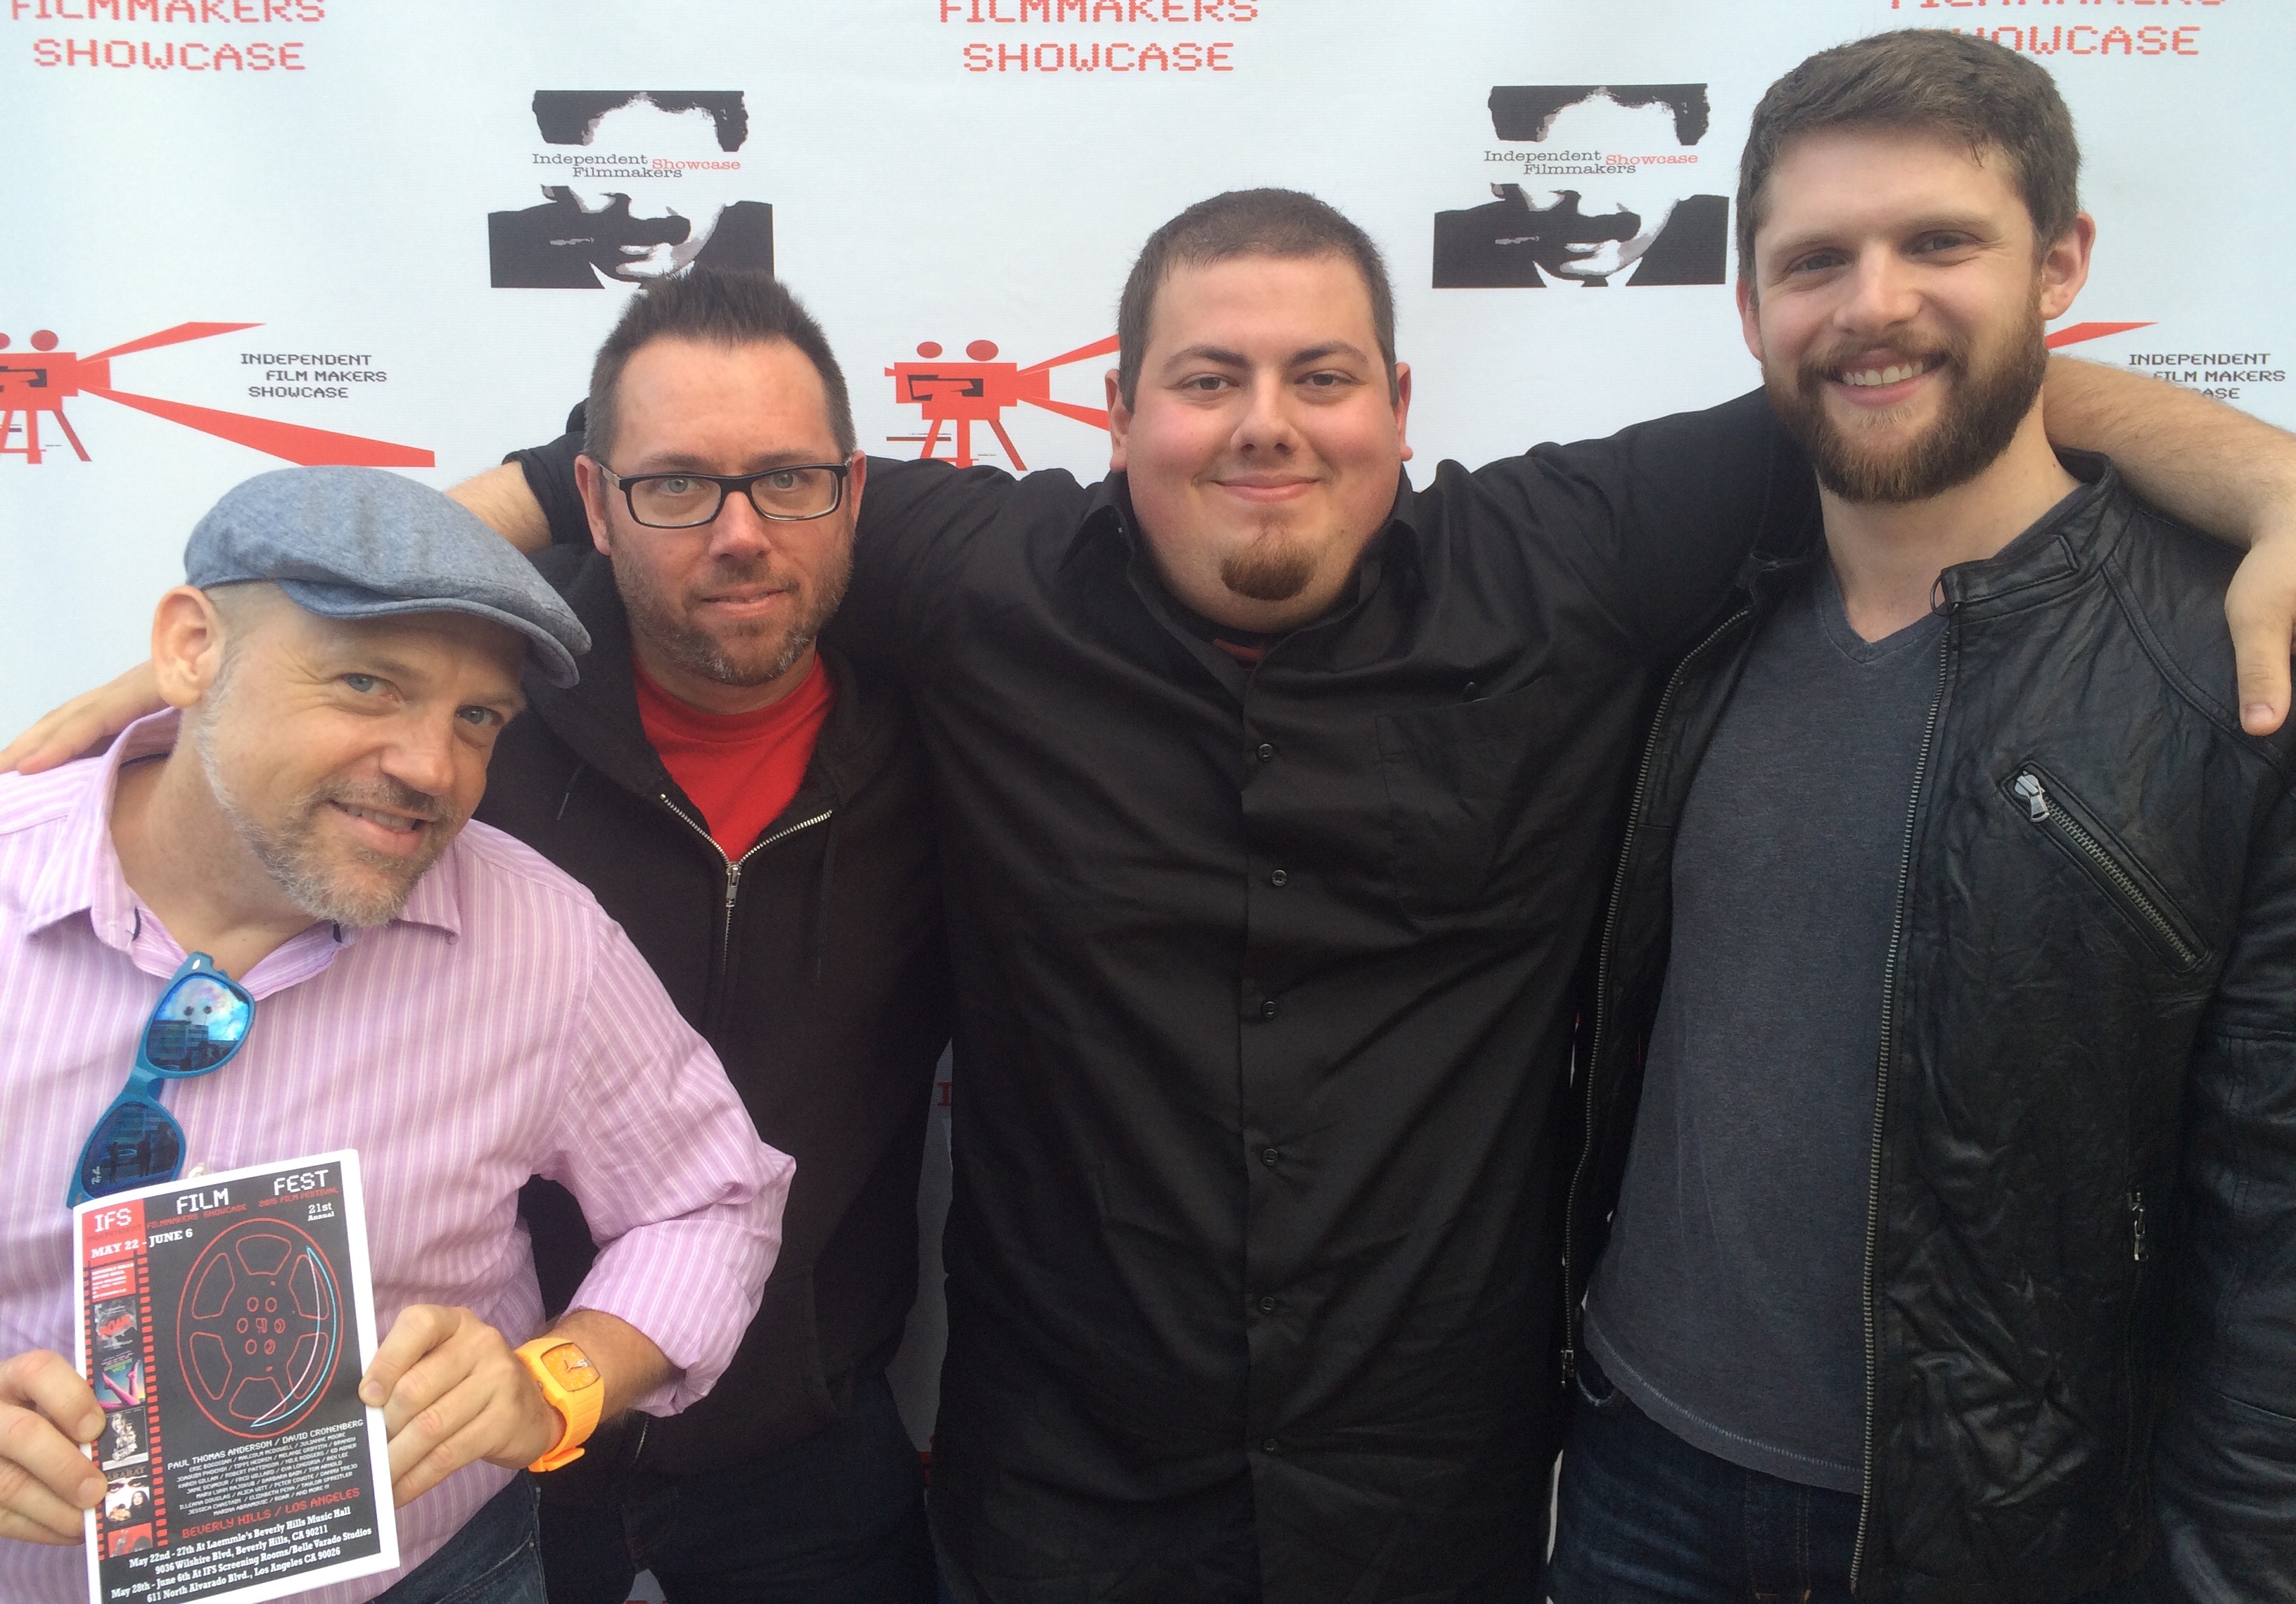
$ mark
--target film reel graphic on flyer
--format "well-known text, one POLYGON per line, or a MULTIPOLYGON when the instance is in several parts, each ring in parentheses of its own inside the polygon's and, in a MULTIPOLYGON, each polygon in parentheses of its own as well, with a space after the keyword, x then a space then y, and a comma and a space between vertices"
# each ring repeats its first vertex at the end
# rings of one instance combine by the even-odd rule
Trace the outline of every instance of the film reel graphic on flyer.
POLYGON ((292 1224, 275 1220, 251 1220, 230 1226, 207 1244, 184 1279, 177 1324, 180 1364, 193 1401, 209 1420, 231 1435, 250 1438, 274 1436, 299 1424, 322 1400, 341 1361, 345 1311, 327 1256, 309 1236, 292 1224))

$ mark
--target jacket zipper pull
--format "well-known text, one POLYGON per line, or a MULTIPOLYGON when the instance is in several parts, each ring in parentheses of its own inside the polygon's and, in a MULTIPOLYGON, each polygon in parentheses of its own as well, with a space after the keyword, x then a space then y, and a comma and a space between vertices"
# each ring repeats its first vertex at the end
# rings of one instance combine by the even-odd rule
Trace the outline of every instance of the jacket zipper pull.
POLYGON ((735 906, 738 888, 742 870, 739 861, 729 860, 726 867, 725 892, 725 909, 729 919, 735 906))
POLYGON ((2018 777, 2013 786, 2013 793, 2027 802, 2030 818, 2037 822, 2049 818, 2050 808, 2043 786, 2036 775, 2028 770, 2018 777))
POLYGON ((2128 1195, 2128 1205, 2130 1215, 2133 1257, 2134 1261, 2140 1263, 2147 1260, 2146 1222, 2144 1200, 2141 1190, 2132 1190, 2128 1195))

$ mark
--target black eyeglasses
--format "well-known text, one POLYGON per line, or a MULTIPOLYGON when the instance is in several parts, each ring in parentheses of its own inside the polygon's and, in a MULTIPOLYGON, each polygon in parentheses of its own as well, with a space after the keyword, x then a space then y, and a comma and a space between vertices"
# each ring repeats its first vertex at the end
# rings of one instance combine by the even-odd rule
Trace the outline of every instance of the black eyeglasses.
POLYGON ((180 1173, 185 1144, 182 1127, 159 1099, 166 1081, 202 1076, 222 1067, 240 1050, 250 1028, 255 1002, 249 991, 217 969, 211 957, 193 952, 171 978, 144 1029, 126 1085, 99 1118, 78 1158, 67 1200, 68 1207, 120 1190, 172 1180, 180 1173))
POLYGON ((698 528, 717 519, 727 493, 744 492, 759 515, 775 521, 808 521, 830 515, 840 506, 849 463, 791 465, 746 475, 722 476, 687 473, 662 473, 625 477, 599 465, 620 488, 633 518, 642 525, 660 528, 698 528))

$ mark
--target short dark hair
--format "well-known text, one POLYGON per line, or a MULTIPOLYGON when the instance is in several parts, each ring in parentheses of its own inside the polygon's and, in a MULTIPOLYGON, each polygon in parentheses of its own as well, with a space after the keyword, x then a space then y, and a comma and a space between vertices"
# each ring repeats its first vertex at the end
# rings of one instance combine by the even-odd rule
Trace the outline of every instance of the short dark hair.
POLYGON ((785 341, 797 348, 818 372, 825 391, 830 424, 840 457, 851 455, 857 439, 847 382, 820 326, 783 284, 766 274, 694 267, 680 276, 651 281, 633 298, 596 355, 592 371, 584 437, 584 452, 603 464, 612 447, 618 426, 618 386, 627 360, 639 348, 658 338, 677 338, 728 347, 785 341))
POLYGON ((1710 106, 1705 84, 1623 85, 1495 86, 1488 99, 1496 136, 1507 141, 1543 142, 1562 110, 1603 97, 1627 110, 1662 104, 1672 113, 1677 142, 1685 146, 1700 143, 1710 124, 1710 106))
POLYGON ((701 109, 711 117, 720 149, 730 153, 745 144, 749 125, 742 91, 674 91, 654 90, 587 91, 536 91, 531 103, 539 133, 548 144, 591 145, 597 124, 610 111, 644 103, 673 115, 701 109))
POLYGON ((2007 160, 2043 250, 2063 235, 2078 217, 2079 152, 2070 115, 2046 69, 2006 47, 1982 38, 1931 29, 1910 29, 1871 36, 1813 54, 1772 84, 1755 110, 1741 164, 1736 217, 1741 277, 1752 279, 1754 234, 1761 218, 1762 191, 1785 144, 1802 135, 1825 129, 1877 127, 1930 132, 1965 144, 1973 155, 1997 152, 2007 160))
POLYGON ((1188 207, 1150 234, 1130 272, 1120 297, 1118 319, 1119 394, 1128 408, 1134 404, 1154 300, 1174 266, 1201 266, 1248 256, 1297 259, 1334 256, 1352 260, 1368 292, 1377 341, 1389 374, 1391 398, 1396 391, 1393 295, 1382 254, 1365 233, 1332 207, 1312 195, 1287 189, 1261 188, 1225 193, 1188 207))

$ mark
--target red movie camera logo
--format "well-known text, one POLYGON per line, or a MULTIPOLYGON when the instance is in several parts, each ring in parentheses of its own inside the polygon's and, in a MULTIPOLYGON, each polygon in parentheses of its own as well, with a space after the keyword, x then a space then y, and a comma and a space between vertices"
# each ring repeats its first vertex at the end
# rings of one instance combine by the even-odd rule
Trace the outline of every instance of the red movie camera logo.
POLYGON ((429 450, 121 391, 111 387, 111 359, 141 351, 262 325, 252 323, 187 323, 84 357, 56 350, 58 336, 45 328, 30 335, 30 351, 12 350, 9 337, 0 333, 0 456, 18 455, 35 466, 44 461, 38 427, 43 415, 51 415, 81 461, 92 459, 64 412, 64 400, 83 394, 99 397, 302 465, 433 466, 436 456, 429 450), (20 422, 24 444, 9 445, 20 422))
POLYGON ((1003 424, 1001 414, 1018 405, 1032 406, 1105 430, 1108 424, 1107 410, 1053 399, 1050 394, 1051 370, 1111 353, 1119 346, 1112 336, 1028 366, 996 360, 999 348, 990 341, 978 340, 966 346, 967 362, 942 361, 940 345, 928 341, 915 348, 922 361, 899 363, 882 371, 894 380, 897 402, 919 406, 930 428, 926 435, 888 437, 898 440, 922 440, 920 458, 932 459, 945 426, 954 424, 954 464, 960 468, 972 466, 972 427, 985 422, 1004 448, 1015 472, 1026 472, 1026 465, 1003 424))

